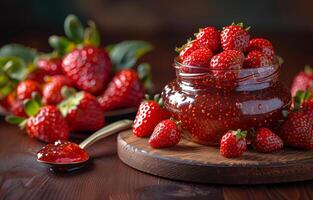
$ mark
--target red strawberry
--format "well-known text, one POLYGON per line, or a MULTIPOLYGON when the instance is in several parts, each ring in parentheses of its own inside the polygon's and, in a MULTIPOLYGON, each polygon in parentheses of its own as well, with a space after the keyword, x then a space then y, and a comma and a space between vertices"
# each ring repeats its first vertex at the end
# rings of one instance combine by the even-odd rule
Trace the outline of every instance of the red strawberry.
POLYGON ((103 49, 92 47, 82 47, 84 48, 74 50, 66 55, 63 60, 62 66, 65 74, 78 88, 93 94, 96 94, 102 91, 109 81, 112 65, 111 61, 107 52, 103 49))
POLYGON ((236 50, 240 51, 245 52, 249 44, 250 35, 249 34, 243 27, 243 24, 241 23, 237 25, 231 25, 223 28, 220 35, 221 41, 221 43, 223 50, 236 50))
MULTIPOLYGON (((213 55, 212 51, 210 49, 200 48, 202 49, 198 49, 193 52, 184 60, 183 60, 182 64, 190 66, 206 68, 208 69, 210 65, 210 61, 213 55)), ((196 72, 200 70, 200 69, 195 68, 191 68, 182 65, 182 67, 181 69, 185 72, 196 72)))
POLYGON ((167 111, 162 108, 160 104, 162 104, 161 99, 156 99, 156 101, 151 100, 143 101, 140 105, 135 118, 133 126, 133 132, 136 136, 140 137, 144 137, 150 135, 153 131, 156 125, 163 120, 169 118, 169 114, 167 111))
POLYGON ((196 39, 202 48, 203 47, 207 48, 215 52, 220 49, 220 34, 218 30, 214 27, 207 27, 199 30, 199 33, 196 34, 196 39))
POLYGON ((50 143, 54 142, 58 140, 67 140, 69 136, 69 130, 65 120, 64 119, 61 114, 57 107, 52 105, 41 107, 38 113, 31 117, 27 120, 26 128, 27 132, 30 137, 34 137, 45 142, 50 143))
POLYGON ((304 110, 302 111, 304 112, 308 115, 310 119, 312 119, 313 122, 313 99, 309 99, 309 100, 304 101, 301 106, 300 109, 304 110))
POLYGON ((170 147, 174 146, 179 143, 179 142, 181 138, 181 131, 177 125, 173 120, 169 119, 159 122, 157 125, 154 129, 152 134, 149 140, 149 144, 154 148, 159 148, 170 147))
POLYGON ((280 130, 280 136, 284 142, 285 145, 302 149, 312 149, 313 147, 313 131, 312 120, 307 113, 300 109, 300 110, 293 112, 289 114, 287 119, 282 126, 280 130))
POLYGON ((304 71, 299 72, 294 78, 293 81, 291 88, 291 92, 292 96, 295 96, 297 91, 300 90, 304 90, 302 91, 308 90, 312 92, 313 92, 313 69, 309 66, 305 66, 304 71))
POLYGON ((30 98, 32 97, 32 93, 35 92, 41 95, 41 91, 40 87, 38 83, 32 80, 25 80, 21 82, 20 82, 17 87, 16 92, 17 90, 17 96, 19 100, 31 99, 30 98))
POLYGON ((129 107, 135 107, 139 105, 144 95, 144 88, 142 84, 139 79, 137 72, 131 69, 124 69, 117 73, 109 84, 107 88, 103 94, 98 97, 98 100, 101 106, 103 111, 113 110, 115 109, 129 107))
POLYGON ((244 63, 245 64, 243 64, 245 68, 255 68, 260 67, 271 66, 272 64, 272 63, 271 59, 263 54, 259 51, 253 50, 254 51, 250 51, 245 58, 244 63))
POLYGON ((177 49, 178 52, 179 50, 179 56, 178 61, 182 62, 184 60, 188 57, 191 53, 200 48, 198 41, 194 40, 192 41, 191 41, 184 45, 180 48, 177 49))
POLYGON ((45 81, 46 72, 42 69, 36 68, 38 69, 36 69, 30 73, 28 74, 26 79, 35 81, 39 83, 44 83, 45 81))
POLYGON ((257 152, 267 153, 275 151, 283 148, 283 142, 281 138, 275 134, 270 130, 266 128, 259 128, 255 133, 255 137, 253 143, 254 146, 257 152))
POLYGON ((62 65, 62 59, 60 58, 40 58, 39 60, 38 58, 37 64, 38 68, 43 70, 44 71, 46 75, 56 75, 63 74, 62 65))
POLYGON ((272 43, 268 40, 261 38, 254 38, 249 41, 248 50, 249 52, 254 50, 259 51, 264 55, 271 59, 272 62, 274 59, 275 54, 274 49, 272 43))
POLYGON ((228 158, 232 158, 239 157, 245 152, 247 148, 246 139, 245 140, 247 133, 246 131, 242 131, 239 129, 236 131, 230 130, 222 137, 220 145, 220 151, 221 155, 228 158))
POLYGON ((72 86, 72 82, 65 76, 61 75, 56 75, 52 77, 51 78, 50 82, 46 83, 43 88, 43 103, 46 105, 55 105, 59 103, 63 100, 63 97, 61 93, 61 89, 65 86, 71 87, 72 86))
POLYGON ((59 108, 65 118, 68 125, 71 131, 77 130, 78 131, 94 131, 99 129, 103 127, 105 122, 104 119, 104 114, 102 110, 100 105, 95 97, 88 93, 83 91, 75 94, 70 97, 59 104, 59 108))
POLYGON ((17 99, 13 101, 10 106, 10 110, 11 114, 12 114, 19 117, 27 117, 27 114, 25 112, 23 102, 22 100, 17 99))

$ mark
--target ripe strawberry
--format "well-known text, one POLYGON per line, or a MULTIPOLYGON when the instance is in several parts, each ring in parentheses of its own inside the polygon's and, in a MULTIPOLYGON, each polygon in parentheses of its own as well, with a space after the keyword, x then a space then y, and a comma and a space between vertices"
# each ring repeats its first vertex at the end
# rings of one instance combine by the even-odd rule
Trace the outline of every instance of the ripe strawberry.
POLYGON ((191 53, 185 60, 183 60, 182 64, 195 67, 197 68, 192 68, 185 66, 182 65, 181 71, 182 70, 185 72, 195 72, 200 71, 199 67, 206 68, 208 69, 210 65, 210 61, 213 55, 212 51, 210 49, 200 48, 191 53))
POLYGON ((32 97, 32 93, 35 92, 39 94, 37 95, 41 95, 41 91, 40 87, 38 83, 32 80, 25 80, 21 82, 20 82, 17 87, 16 92, 17 90, 17 96, 19 100, 31 99, 30 98, 32 97))
POLYGON ((275 151, 283 148, 283 142, 281 138, 275 134, 270 130, 266 128, 259 128, 255 133, 255 137, 253 143, 254 146, 257 152, 267 153, 275 151))
POLYGON ((10 113, 16 116, 21 117, 27 117, 27 113, 26 115, 24 108, 23 101, 18 99, 16 99, 11 103, 10 108, 10 113))
POLYGON ((247 149, 246 138, 247 133, 246 131, 242 131, 239 129, 236 131, 230 130, 222 137, 220 145, 220 154, 225 157, 230 158, 240 157, 246 150, 247 149))
POLYGON ((38 113, 33 116, 30 117, 27 121, 26 128, 27 132, 30 137, 34 137, 45 142, 50 143, 54 142, 58 140, 67 140, 69 136, 69 130, 65 120, 64 119, 61 114, 57 107, 52 105, 41 107, 38 113))
POLYGON ((133 132, 136 136, 140 137, 144 137, 150 135, 153 131, 156 125, 160 122, 165 119, 168 119, 170 116, 168 112, 162 108, 162 101, 163 100, 158 97, 154 99, 156 100, 149 100, 143 101, 140 105, 135 118, 133 126, 133 132))
POLYGON ((282 126, 279 133, 285 145, 302 149, 312 149, 313 147, 313 131, 312 120, 307 113, 300 109, 300 110, 293 112, 289 114, 287 119, 282 126))
POLYGON ((177 125, 173 120, 169 119, 159 122, 157 125, 154 129, 149 141, 150 146, 154 148, 159 148, 170 147, 174 146, 179 143, 179 142, 181 138, 181 131, 177 125))
POLYGON ((62 65, 62 59, 60 58, 47 58, 41 57, 43 58, 38 59, 37 64, 38 68, 43 70, 46 75, 56 75, 63 74, 62 65))
POLYGON ((115 109, 129 107, 134 107, 139 105, 144 95, 144 88, 142 84, 139 79, 137 72, 131 69, 124 69, 117 73, 109 84, 107 88, 103 94, 98 97, 98 100, 101 106, 103 111, 113 110, 115 109))
POLYGON ((60 103, 58 106, 62 114, 65 118, 68 125, 71 131, 94 131, 99 129, 103 127, 105 122, 104 119, 104 114, 102 110, 100 105, 95 97, 90 94, 86 92, 81 91, 71 96, 67 99, 60 103))
POLYGON ((253 50, 254 51, 250 51, 245 58, 244 63, 245 64, 243 64, 245 68, 253 68, 269 66, 272 64, 272 60, 268 57, 263 54, 259 51, 253 50))
POLYGON ((46 75, 47 75, 45 71, 42 69, 36 68, 38 69, 36 69, 30 73, 28 74, 26 79, 29 80, 31 80, 36 81, 36 82, 41 84, 45 82, 45 80, 44 80, 46 75))
POLYGON ((96 94, 102 91, 109 81, 112 65, 112 64, 107 52, 103 49, 92 47, 83 47, 83 48, 75 50, 69 53, 64 57, 62 65, 64 73, 78 88, 93 94, 96 94))
POLYGON ((55 105, 59 103, 64 99, 61 93, 61 89, 65 86, 71 87, 72 85, 72 83, 66 76, 62 75, 56 75, 52 77, 51 78, 50 82, 46 83, 43 88, 43 103, 46 105, 55 105))
POLYGON ((242 23, 241 23, 237 25, 235 25, 233 24, 229 26, 223 28, 220 35, 221 41, 221 43, 223 50, 236 50, 240 51, 245 52, 249 44, 250 35, 249 34, 247 31, 248 29, 245 30, 242 23))
POLYGON ((303 112, 304 112, 308 115, 310 119, 312 119, 313 122, 313 99, 309 99, 305 101, 304 101, 300 107, 301 110, 302 108, 303 112))
POLYGON ((254 38, 249 41, 248 50, 249 52, 254 50, 259 51, 264 55, 268 57, 272 62, 274 59, 275 54, 274 49, 272 43, 268 40, 261 38, 254 38))
POLYGON ((188 43, 184 45, 180 48, 178 48, 175 50, 179 52, 179 56, 178 61, 181 62, 187 58, 191 53, 200 48, 200 46, 198 42, 199 41, 194 40, 192 41, 186 42, 188 43))
POLYGON ((214 52, 218 51, 220 47, 220 34, 218 30, 214 27, 207 27, 205 28, 199 29, 199 31, 196 35, 196 39, 202 48, 203 47, 207 48, 214 52))
POLYGON ((313 92, 313 69, 309 66, 305 66, 304 70, 300 72, 294 77, 291 88, 291 93, 293 97, 295 96, 297 91, 300 90, 304 90, 302 91, 308 90, 311 92, 313 92))

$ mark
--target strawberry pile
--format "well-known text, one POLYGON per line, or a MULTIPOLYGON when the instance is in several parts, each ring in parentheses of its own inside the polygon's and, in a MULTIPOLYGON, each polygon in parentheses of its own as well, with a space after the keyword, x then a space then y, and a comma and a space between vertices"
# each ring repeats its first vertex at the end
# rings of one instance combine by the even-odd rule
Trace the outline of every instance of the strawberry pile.
POLYGON ((105 125, 105 112, 118 109, 133 107, 138 107, 145 94, 151 92, 151 78, 150 65, 146 63, 137 64, 138 59, 153 49, 146 41, 124 41, 117 44, 109 45, 105 48, 100 47, 100 36, 94 22, 90 21, 85 28, 75 15, 70 15, 65 19, 64 26, 65 36, 58 36, 54 35, 49 38, 49 43, 53 50, 49 53, 41 53, 36 50, 16 44, 10 44, 0 48, 0 106, 12 115, 7 116, 7 121, 26 129, 29 136, 49 143, 59 140, 67 140, 71 131, 96 131, 105 125))

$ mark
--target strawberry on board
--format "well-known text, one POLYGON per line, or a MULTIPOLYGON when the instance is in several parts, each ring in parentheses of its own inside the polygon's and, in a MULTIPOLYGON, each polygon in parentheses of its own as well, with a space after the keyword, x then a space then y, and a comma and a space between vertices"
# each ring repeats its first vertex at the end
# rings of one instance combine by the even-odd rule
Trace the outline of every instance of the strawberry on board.
POLYGON ((256 151, 264 153, 269 153, 283 148, 283 142, 281 138, 277 135, 267 128, 260 128, 255 132, 254 137, 253 144, 256 150, 256 151))
POLYGON ((177 122, 172 119, 168 119, 160 122, 157 125, 154 129, 152 135, 150 136, 149 143, 151 147, 156 148, 162 148, 176 146, 174 145, 178 144, 181 138, 181 131, 177 123, 177 122))
POLYGON ((156 125, 160 122, 165 119, 169 119, 170 115, 163 107, 163 104, 162 99, 159 95, 155 95, 154 100, 146 100, 141 103, 138 110, 134 121, 133 128, 133 132, 136 136, 141 137, 145 137, 151 135, 156 125))
POLYGON ((249 44, 250 34, 248 33, 249 27, 245 29, 244 30, 243 23, 235 24, 234 23, 229 26, 223 27, 223 29, 220 34, 221 43, 223 50, 237 50, 243 52, 245 52, 247 49, 249 44))
POLYGON ((206 48, 209 49, 214 52, 218 51, 220 48, 220 34, 218 30, 215 27, 209 26, 210 27, 200 28, 198 33, 195 34, 196 38, 197 41, 202 48, 206 48))
POLYGON ((41 90, 40 86, 36 81, 30 80, 25 80, 21 82, 20 82, 17 87, 16 90, 17 94, 17 98, 20 100, 30 99, 32 97, 32 93, 39 93, 37 94, 41 96, 41 90))
POLYGON ((65 119, 71 131, 94 131, 99 129, 103 127, 105 123, 104 114, 102 110, 100 105, 95 97, 87 92, 82 91, 71 95, 66 99, 59 104, 58 107, 65 119))
POLYGON ((294 77, 291 88, 291 93, 293 97, 295 96, 297 91, 300 90, 304 90, 302 91, 308 90, 311 92, 313 92, 313 70, 309 65, 305 66, 303 71, 301 71, 294 77))
POLYGON ((253 51, 255 50, 261 52, 263 55, 267 56, 272 62, 274 60, 275 54, 274 49, 272 44, 269 40, 262 38, 254 38, 249 41, 248 50, 248 52, 253 51))
POLYGON ((230 158, 234 158, 239 157, 245 152, 247 148, 246 137, 247 133, 246 131, 242 131, 239 129, 235 131, 233 130, 229 130, 222 138, 220 144, 220 154, 225 157, 230 158))

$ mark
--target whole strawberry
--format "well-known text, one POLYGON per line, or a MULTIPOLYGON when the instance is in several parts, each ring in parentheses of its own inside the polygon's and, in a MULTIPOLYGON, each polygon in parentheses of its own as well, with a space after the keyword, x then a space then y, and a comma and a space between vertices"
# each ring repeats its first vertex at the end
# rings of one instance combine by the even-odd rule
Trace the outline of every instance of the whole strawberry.
POLYGON ((291 93, 293 97, 295 96, 297 91, 300 90, 304 90, 302 91, 308 90, 312 92, 313 92, 313 69, 309 66, 305 66, 304 70, 300 72, 294 77, 291 88, 291 93))
POLYGON ((32 93, 39 93, 37 94, 41 95, 41 89, 38 83, 32 80, 25 80, 21 82, 20 82, 17 87, 16 90, 17 94, 17 98, 20 100, 30 99, 32 97, 32 93))
POLYGON ((37 64, 38 68, 43 70, 46 75, 56 75, 63 74, 62 65, 62 59, 60 58, 45 58, 43 57, 38 59, 37 64))
POLYGON ((158 96, 156 96, 155 100, 149 100, 143 101, 140 105, 135 118, 133 126, 133 132, 136 136, 141 137, 145 137, 151 135, 156 125, 160 122, 165 119, 168 119, 170 116, 168 112, 164 109, 162 107, 162 99, 158 96))
POLYGON ((135 107, 139 105, 145 93, 143 85, 140 80, 138 76, 137 72, 131 69, 125 69, 118 72, 112 79, 104 93, 99 96, 98 99, 103 111, 107 111, 116 109, 120 108, 131 107, 135 107))
POLYGON ((249 29, 245 29, 244 30, 242 22, 237 25, 233 24, 229 26, 224 27, 220 34, 221 42, 221 43, 223 50, 237 50, 243 52, 245 52, 248 47, 249 43, 250 36, 248 32, 246 31, 249 29))
POLYGON ((36 81, 36 82, 41 84, 45 82, 45 78, 47 74, 46 73, 43 69, 38 68, 28 74, 26 79, 29 80, 31 80, 36 81))
POLYGON ((81 91, 71 96, 59 104, 58 106, 68 125, 71 131, 94 131, 99 129, 103 127, 105 123, 104 114, 102 110, 100 105, 97 100, 94 96, 86 92, 81 91))
POLYGON ((239 129, 235 131, 231 130, 230 130, 222 137, 220 145, 220 154, 225 157, 230 158, 240 157, 246 150, 247 149, 246 138, 247 133, 246 131, 242 131, 239 129))
POLYGON ((312 120, 307 113, 300 109, 300 110, 293 112, 289 113, 287 120, 285 121, 280 130, 279 134, 283 141, 285 145, 302 149, 312 149, 313 147, 313 131, 312 120))
POLYGON ((266 128, 259 128, 255 133, 253 144, 257 152, 267 153, 275 151, 283 148, 283 142, 281 138, 270 130, 266 128))
POLYGON ((243 68, 253 68, 262 67, 271 66, 272 64, 272 60, 259 51, 253 50, 254 51, 250 51, 245 58, 243 66, 245 67, 243 68))
POLYGON ((218 30, 214 27, 209 26, 209 27, 199 29, 199 31, 196 35, 196 39, 202 48, 203 47, 209 49, 214 52, 218 51, 220 47, 220 34, 218 30))
POLYGON ((72 85, 72 83, 66 76, 62 75, 56 75, 52 77, 51 77, 49 82, 44 85, 42 93, 43 93, 43 103, 46 105, 55 105, 61 102, 64 98, 61 93, 62 88, 65 86, 71 87, 72 85))
POLYGON ((109 81, 112 65, 112 64, 107 52, 103 49, 98 48, 89 46, 90 47, 84 47, 73 51, 69 53, 64 57, 62 65, 64 73, 75 85, 77 87, 82 90, 86 91, 93 94, 97 94, 103 90, 109 81))
POLYGON ((202 70, 198 68, 204 68, 208 69, 210 65, 210 61, 213 55, 212 51, 210 49, 200 48, 191 53, 185 60, 183 60, 181 70, 182 70, 187 73, 199 72, 202 70), (184 66, 184 65, 188 65, 188 66, 184 66), (191 67, 187 67, 189 66, 193 66, 191 67))
POLYGON ((200 48, 199 42, 197 40, 193 40, 193 41, 186 42, 188 43, 186 44, 181 47, 176 49, 179 53, 178 61, 182 62, 184 60, 188 57, 191 53, 200 48))
POLYGON ((264 55, 267 56, 272 62, 274 59, 275 54, 274 49, 272 43, 268 40, 261 38, 254 38, 249 41, 248 50, 250 52, 255 50, 260 52, 264 55))
POLYGON ((23 102, 22 100, 17 99, 13 101, 10 106, 10 113, 14 115, 14 116, 23 117, 27 117, 27 114, 25 112, 23 102))
POLYGON ((178 144, 181 138, 181 131, 179 127, 177 126, 176 122, 171 119, 160 121, 154 129, 149 141, 150 146, 154 148, 162 148, 176 146, 174 145, 178 144))

